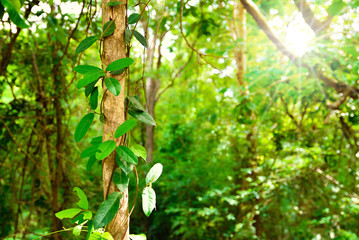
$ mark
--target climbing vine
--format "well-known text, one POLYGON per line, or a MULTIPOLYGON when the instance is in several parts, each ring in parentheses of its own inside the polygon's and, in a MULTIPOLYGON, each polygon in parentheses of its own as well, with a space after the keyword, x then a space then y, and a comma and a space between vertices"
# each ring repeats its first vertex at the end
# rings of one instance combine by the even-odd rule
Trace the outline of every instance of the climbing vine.
MULTIPOLYGON (((112 175, 112 179, 118 191, 112 192, 100 205, 96 211, 90 208, 86 195, 79 187, 74 188, 80 200, 75 208, 66 209, 55 214, 61 220, 66 218, 72 219, 73 227, 63 231, 72 231, 74 235, 79 235, 83 231, 87 232, 87 239, 113 239, 110 233, 106 231, 106 227, 114 218, 120 206, 121 199, 127 190, 129 182, 129 176, 133 171, 136 176, 137 184, 135 202, 129 214, 130 216, 136 203, 138 192, 142 190, 142 208, 146 216, 150 216, 156 205, 156 194, 152 186, 160 176, 162 172, 162 166, 159 162, 153 166, 147 174, 145 181, 145 185, 140 189, 136 167, 139 157, 146 161, 147 154, 144 147, 138 144, 128 145, 128 133, 136 124, 139 121, 155 127, 156 123, 152 116, 147 112, 140 102, 138 96, 129 96, 129 90, 127 93, 125 105, 125 117, 128 113, 132 118, 125 121, 117 127, 116 131, 112 132, 105 137, 100 136, 96 137, 87 134, 92 125, 95 120, 95 115, 99 115, 99 119, 103 124, 106 120, 103 111, 104 96, 99 100, 99 84, 106 86, 106 90, 117 97, 121 92, 121 85, 118 80, 106 75, 118 75, 125 74, 129 82, 130 66, 135 62, 129 55, 131 40, 133 36, 147 49, 147 43, 146 38, 140 33, 136 31, 136 27, 143 13, 144 9, 141 14, 135 13, 131 14, 127 19, 127 24, 125 32, 125 41, 127 52, 127 57, 118 59, 112 62, 105 67, 100 67, 89 65, 79 65, 74 68, 75 72, 81 74, 82 78, 78 81, 76 85, 78 89, 84 89, 85 96, 89 98, 89 111, 80 121, 77 126, 74 135, 75 142, 79 142, 85 138, 91 138, 89 147, 82 151, 81 158, 88 158, 87 167, 89 171, 97 161, 103 160, 115 151, 117 168, 112 175), (128 27, 133 25, 132 30, 128 27), (117 139, 120 144, 115 143, 117 139), (100 104, 99 111, 97 110, 100 104)), ((104 39, 112 35, 116 28, 115 19, 104 24, 101 36, 89 36, 80 42, 75 52, 75 55, 81 54, 95 43, 99 41, 99 51, 102 59, 103 43, 104 39)), ((106 6, 110 8, 124 3, 111 0, 106 6)))

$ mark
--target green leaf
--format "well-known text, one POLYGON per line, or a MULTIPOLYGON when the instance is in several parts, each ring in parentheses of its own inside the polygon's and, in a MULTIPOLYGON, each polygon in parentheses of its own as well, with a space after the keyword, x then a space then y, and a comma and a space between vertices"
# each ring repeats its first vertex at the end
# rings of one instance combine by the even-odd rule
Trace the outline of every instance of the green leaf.
POLYGON ((82 79, 78 81, 77 88, 79 89, 93 82, 98 80, 100 78, 106 75, 105 74, 102 70, 95 69, 97 70, 92 70, 87 72, 82 79))
POLYGON ((135 234, 137 235, 134 234, 130 234, 129 236, 131 240, 147 240, 146 235, 144 234, 135 234))
POLYGON ((111 1, 105 5, 108 6, 112 7, 117 6, 123 4, 122 2, 114 1, 111 1))
POLYGON ((90 103, 91 109, 95 110, 97 108, 98 104, 98 87, 95 87, 91 95, 90 99, 90 103))
POLYGON ((146 112, 134 111, 129 109, 128 112, 130 115, 142 122, 148 125, 156 126, 156 123, 152 116, 148 113, 146 112))
POLYGON ((107 140, 99 145, 98 148, 99 152, 96 153, 96 159, 98 160, 102 160, 109 156, 113 151, 116 147, 116 143, 112 140, 107 140))
POLYGON ((100 122, 103 123, 104 123, 105 119, 105 117, 103 113, 102 113, 99 118, 100 122))
POLYGON ((88 161, 87 163, 86 170, 89 171, 90 171, 92 167, 95 163, 97 160, 95 156, 91 156, 88 161))
POLYGON ((109 232, 105 232, 102 236, 103 239, 110 240, 114 240, 114 239, 110 233, 109 232))
POLYGON ((118 192, 113 192, 108 196, 106 200, 102 202, 93 220, 94 222, 94 228, 97 229, 106 225, 113 219, 117 212, 119 208, 120 204, 120 200, 122 197, 122 193, 118 192))
POLYGON ((21 4, 19 0, 12 0, 12 3, 17 12, 19 12, 20 8, 21 8, 21 4))
POLYGON ((151 188, 149 187, 145 187, 142 194, 142 207, 144 212, 146 216, 149 216, 155 207, 156 205, 156 196, 155 191, 151 188))
POLYGON ((93 156, 95 156, 95 155, 97 151, 97 147, 99 146, 92 146, 88 148, 83 151, 82 152, 80 156, 80 158, 85 158, 93 156))
POLYGON ((92 219, 92 212, 90 211, 87 211, 83 212, 84 217, 83 218, 83 219, 88 220, 92 219))
POLYGON ((125 42, 126 44, 130 43, 131 39, 132 31, 133 30, 125 29, 125 42))
POLYGON ((125 192, 127 190, 129 183, 129 178, 124 171, 120 171, 122 172, 120 173, 117 171, 115 171, 113 175, 113 181, 116 186, 121 192, 125 192))
POLYGON ((95 146, 97 146, 101 144, 102 142, 102 136, 97 136, 99 137, 92 138, 90 143, 95 146))
POLYGON ((140 18, 140 14, 136 13, 131 14, 128 18, 128 24, 132 24, 136 23, 139 19, 140 18))
POLYGON ((133 128, 136 124, 136 120, 135 119, 132 119, 128 120, 123 123, 119 126, 115 132, 115 133, 114 137, 117 138, 124 135, 125 134, 133 128))
POLYGON ((30 27, 30 26, 26 20, 22 18, 22 17, 18 12, 16 9, 16 6, 14 6, 12 1, 5 0, 1 0, 2 5, 5 7, 6 11, 8 14, 11 21, 20 28, 26 28, 30 27))
POLYGON ((138 111, 145 111, 144 107, 142 105, 138 99, 136 97, 132 96, 128 96, 127 99, 129 101, 131 110, 138 111))
POLYGON ((80 201, 76 204, 81 208, 87 210, 88 208, 88 202, 87 198, 85 194, 80 188, 76 187, 72 190, 75 191, 76 191, 78 196, 80 199, 80 201))
POLYGON ((2 19, 5 12, 4 6, 2 4, 0 0, 0 19, 2 19))
POLYGON ((130 148, 134 153, 137 157, 141 157, 142 159, 146 161, 147 155, 146 149, 141 145, 137 144, 135 144, 130 147, 130 148))
POLYGON ((74 226, 73 233, 75 236, 79 236, 81 232, 82 226, 84 225, 77 225, 75 228, 74 226))
POLYGON ((113 34, 116 28, 115 22, 113 21, 108 21, 108 22, 104 24, 103 29, 104 33, 103 37, 105 37, 109 36, 113 34))
POLYGON ((116 71, 129 66, 134 63, 134 60, 130 58, 123 58, 121 59, 115 60, 115 61, 111 63, 106 67, 106 71, 116 71))
POLYGON ((85 136, 91 125, 93 121, 94 117, 94 113, 88 113, 81 119, 75 131, 75 133, 74 137, 76 142, 78 142, 85 136))
POLYGON ((87 84, 85 90, 85 96, 88 97, 93 91, 97 82, 98 81, 94 81, 94 82, 87 84))
POLYGON ((157 180, 160 176, 162 172, 163 167, 162 164, 158 163, 154 165, 150 170, 146 176, 146 184, 153 183, 157 181, 157 180))
POLYGON ((138 162, 138 160, 136 156, 128 147, 120 145, 120 146, 117 147, 116 151, 119 157, 125 161, 132 164, 137 164, 138 162))
POLYGON ((76 208, 70 208, 72 209, 67 209, 59 212, 55 214, 56 217, 62 220, 62 219, 67 218, 72 218, 76 216, 76 215, 82 211, 82 209, 76 208))
POLYGON ((89 240, 91 238, 93 229, 94 229, 93 226, 93 222, 91 219, 88 223, 88 232, 86 238, 86 240, 89 240))
POLYGON ((119 81, 114 78, 108 78, 110 77, 106 78, 105 79, 105 84, 108 89, 113 95, 118 96, 120 94, 121 90, 121 86, 119 82, 119 81))
POLYGON ((118 167, 119 165, 121 169, 127 176, 133 169, 134 165, 129 163, 125 161, 120 159, 120 158, 117 153, 116 156, 116 161, 118 165, 118 167))
POLYGON ((74 70, 76 72, 81 74, 85 74, 90 71, 95 70, 102 71, 102 69, 94 66, 88 65, 79 65, 75 67, 74 70))
POLYGON ((333 17, 339 14, 346 5, 346 3, 341 0, 334 0, 330 6, 328 8, 328 13, 333 17))
POLYGON ((75 55, 76 55, 84 51, 93 45, 98 39, 98 37, 96 36, 91 36, 84 39, 84 40, 80 42, 80 43, 75 51, 75 55))
POLYGON ((134 31, 134 34, 133 34, 136 39, 145 47, 147 48, 147 41, 145 37, 143 35, 136 31, 134 31))
POLYGON ((123 73, 126 69, 127 68, 122 68, 122 69, 115 71, 111 71, 110 73, 114 75, 119 75, 123 73))

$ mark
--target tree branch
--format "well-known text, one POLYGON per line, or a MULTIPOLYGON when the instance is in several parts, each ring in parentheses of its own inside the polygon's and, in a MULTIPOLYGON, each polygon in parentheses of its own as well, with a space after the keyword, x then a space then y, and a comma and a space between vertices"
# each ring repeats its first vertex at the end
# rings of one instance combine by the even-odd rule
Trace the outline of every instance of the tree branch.
POLYGON ((328 28, 332 20, 332 18, 329 14, 325 21, 319 21, 315 16, 308 3, 304 0, 294 0, 295 4, 300 12, 301 12, 303 17, 305 21, 311 28, 315 33, 317 35, 328 28))
POLYGON ((307 68, 310 74, 318 78, 325 84, 330 87, 334 88, 338 93, 343 93, 348 92, 348 96, 354 99, 359 99, 359 91, 358 89, 338 80, 330 78, 324 75, 320 68, 314 68, 303 60, 290 51, 284 44, 270 27, 267 22, 265 18, 260 11, 254 2, 250 0, 240 0, 248 12, 254 19, 258 25, 265 33, 268 37, 274 44, 278 50, 288 57, 293 63, 299 67, 303 67, 307 68))

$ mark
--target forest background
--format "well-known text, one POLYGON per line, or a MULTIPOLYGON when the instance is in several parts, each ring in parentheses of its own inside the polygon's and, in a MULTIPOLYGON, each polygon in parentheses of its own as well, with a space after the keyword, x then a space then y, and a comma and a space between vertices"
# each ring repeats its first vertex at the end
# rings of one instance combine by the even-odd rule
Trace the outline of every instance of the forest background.
MULTIPOLYGON (((127 72, 127 93, 141 103, 156 122, 156 127, 139 122, 127 135, 130 143, 145 146, 147 153, 146 162, 139 159, 136 174, 129 173, 129 200, 131 207, 137 194, 137 170, 140 177, 140 187, 146 184, 143 179, 155 163, 163 164, 163 173, 154 186, 157 196, 156 208, 147 219, 142 209, 139 197, 130 219, 130 234, 143 233, 151 239, 359 239, 358 159, 359 155, 358 125, 359 91, 359 0, 296 0, 292 1, 210 0, 157 1, 129 1, 126 5, 127 17, 136 12, 141 17, 136 20, 138 35, 131 41, 131 57, 135 60, 127 72)), ((103 200, 101 161, 89 161, 82 153, 93 142, 89 137, 79 142, 74 140, 75 130, 84 114, 100 109, 102 102, 93 99, 103 96, 102 85, 98 84, 96 97, 86 95, 75 85, 83 76, 74 69, 77 64, 100 66, 99 41, 83 52, 77 53, 79 43, 89 36, 101 36, 107 29, 102 26, 102 7, 99 1, 89 0, 13 1, 1 0, 0 53, 0 197, 0 239, 33 239, 73 225, 70 218, 61 222, 55 215, 58 211, 74 207, 78 199, 73 187, 80 187, 86 194, 91 207, 95 212, 103 200)), ((42 239, 86 239, 85 233, 75 237, 71 231, 50 235, 42 239)), ((102 136, 102 123, 98 121, 92 125, 87 134, 93 136, 102 136)))

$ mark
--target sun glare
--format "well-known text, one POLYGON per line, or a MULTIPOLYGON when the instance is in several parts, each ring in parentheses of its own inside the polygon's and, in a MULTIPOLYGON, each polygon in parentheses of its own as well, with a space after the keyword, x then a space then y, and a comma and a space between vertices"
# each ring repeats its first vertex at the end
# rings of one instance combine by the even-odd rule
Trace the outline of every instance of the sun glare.
POLYGON ((290 50, 296 55, 300 57, 304 55, 309 49, 311 41, 314 39, 315 35, 313 31, 305 24, 304 20, 300 17, 296 17, 293 21, 289 23, 285 36, 285 43, 289 50, 290 50))

